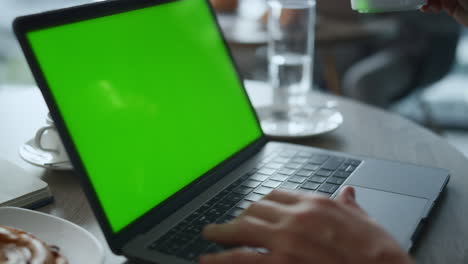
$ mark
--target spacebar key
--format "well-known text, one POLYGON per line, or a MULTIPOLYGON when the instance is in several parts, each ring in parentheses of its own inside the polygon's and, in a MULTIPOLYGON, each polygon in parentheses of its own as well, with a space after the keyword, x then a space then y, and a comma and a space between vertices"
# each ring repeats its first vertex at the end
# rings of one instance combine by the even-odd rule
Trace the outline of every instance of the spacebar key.
POLYGON ((341 164, 346 160, 343 158, 331 157, 333 158, 331 158, 325 162, 325 163, 322 167, 322 169, 333 170, 334 170, 338 169, 341 164))

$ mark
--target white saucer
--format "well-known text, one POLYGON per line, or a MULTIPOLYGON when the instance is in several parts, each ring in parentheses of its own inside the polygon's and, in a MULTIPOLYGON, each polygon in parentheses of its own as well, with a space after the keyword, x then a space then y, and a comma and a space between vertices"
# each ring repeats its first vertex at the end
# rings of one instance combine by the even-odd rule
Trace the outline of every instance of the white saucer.
POLYGON ((73 167, 70 161, 65 161, 57 157, 54 153, 50 152, 46 152, 41 150, 37 148, 35 144, 34 139, 30 139, 19 148, 19 155, 26 161, 34 165, 48 169, 57 170, 73 170, 73 167))
POLYGON ((105 255, 102 246, 96 238, 86 230, 79 226, 63 219, 50 215, 30 210, 11 207, 0 207, 0 225, 16 228, 26 231, 32 234, 50 245, 59 246, 61 254, 67 258, 70 263, 103 264, 105 255))
POLYGON ((275 118, 274 113, 279 111, 271 105, 270 106, 262 107, 256 109, 259 117, 262 128, 265 134, 273 138, 284 139, 293 139, 309 137, 321 135, 336 130, 344 121, 343 117, 336 107, 330 107, 326 106, 318 107, 308 107, 304 113, 300 115, 297 122, 292 122, 284 120, 280 118, 275 118))

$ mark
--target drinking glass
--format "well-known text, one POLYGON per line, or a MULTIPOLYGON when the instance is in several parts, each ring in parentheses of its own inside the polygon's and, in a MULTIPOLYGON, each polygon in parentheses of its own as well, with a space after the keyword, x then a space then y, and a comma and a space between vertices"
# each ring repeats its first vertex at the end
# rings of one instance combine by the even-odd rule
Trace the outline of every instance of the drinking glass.
POLYGON ((273 92, 273 104, 270 108, 259 111, 263 130, 270 136, 286 137, 309 136, 320 134, 329 131, 342 121, 342 116, 334 107, 325 102, 319 105, 311 105, 308 100, 308 94, 312 87, 313 81, 313 67, 315 32, 316 0, 268 0, 268 20, 267 24, 269 39, 268 47, 269 77, 273 92))

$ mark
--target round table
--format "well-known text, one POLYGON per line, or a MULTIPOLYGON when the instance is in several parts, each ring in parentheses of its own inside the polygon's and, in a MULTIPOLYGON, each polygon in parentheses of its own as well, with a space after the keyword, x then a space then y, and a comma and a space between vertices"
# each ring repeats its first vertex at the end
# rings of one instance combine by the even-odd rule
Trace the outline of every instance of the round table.
MULTIPOLYGON (((435 209, 424 231, 413 249, 412 253, 419 263, 432 263, 447 264, 468 263, 468 163, 464 156, 452 147, 442 138, 402 117, 365 105, 342 98, 312 93, 311 98, 319 101, 329 99, 336 100, 345 120, 342 126, 334 132, 318 137, 293 141, 302 144, 355 154, 445 168, 451 170, 451 180, 439 206, 435 209)), ((2 126, 0 133, 0 158, 6 159, 22 167, 32 174, 42 178, 48 182, 55 197, 55 203, 40 209, 40 211, 56 215, 82 226, 94 234, 106 245, 102 234, 79 184, 77 176, 70 172, 46 171, 28 164, 20 159, 17 153, 19 145, 31 138, 39 127, 45 124, 47 109, 37 88, 16 86, 0 86, 0 122, 2 126)), ((254 82, 247 82, 249 93, 255 105, 267 104, 271 97, 271 92, 265 84, 254 82)), ((107 249, 106 263, 124 263, 126 259, 114 255, 107 249)))

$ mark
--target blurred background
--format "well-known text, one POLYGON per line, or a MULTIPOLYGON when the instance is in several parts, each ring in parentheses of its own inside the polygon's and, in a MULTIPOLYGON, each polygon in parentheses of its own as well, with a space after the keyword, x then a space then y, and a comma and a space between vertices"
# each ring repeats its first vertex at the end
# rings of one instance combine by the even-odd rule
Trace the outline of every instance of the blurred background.
MULTIPOLYGON (((360 14, 352 11, 348 0, 317 0, 316 47, 314 61, 314 86, 321 91, 355 99, 409 118, 445 137, 456 147, 468 156, 468 30, 461 27, 445 14, 423 14, 418 11, 386 14, 360 14)), ((244 79, 268 81, 267 63, 266 0, 211 0, 217 12, 218 19, 244 79)), ((93 0, 0 0, 0 88, 5 85, 15 85, 20 89, 35 84, 11 29, 11 23, 16 16, 91 2, 93 0)))

